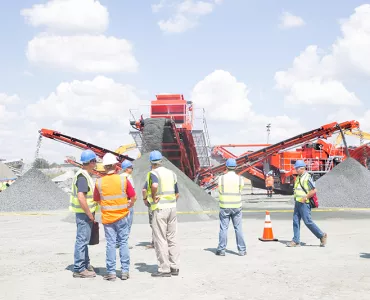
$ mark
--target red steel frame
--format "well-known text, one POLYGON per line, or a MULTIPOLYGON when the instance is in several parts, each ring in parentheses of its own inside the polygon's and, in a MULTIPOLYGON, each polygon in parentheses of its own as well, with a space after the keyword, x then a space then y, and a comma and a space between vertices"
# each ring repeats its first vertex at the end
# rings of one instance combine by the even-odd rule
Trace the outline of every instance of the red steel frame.
MULTIPOLYGON (((264 175, 260 169, 253 168, 255 165, 268 157, 278 152, 301 144, 308 141, 320 138, 327 138, 336 132, 341 130, 350 130, 355 128, 359 128, 359 122, 355 121, 348 121, 339 124, 335 122, 331 123, 310 131, 296 136, 278 143, 256 151, 236 159, 237 165, 237 173, 240 175, 246 172, 251 173, 251 168, 253 171, 253 175, 263 179, 264 175)), ((201 185, 211 180, 208 178, 213 178, 227 171, 226 165, 223 164, 216 167, 202 170, 199 175, 199 179, 201 180, 201 185)), ((211 186, 215 187, 217 184, 215 183, 211 186)))

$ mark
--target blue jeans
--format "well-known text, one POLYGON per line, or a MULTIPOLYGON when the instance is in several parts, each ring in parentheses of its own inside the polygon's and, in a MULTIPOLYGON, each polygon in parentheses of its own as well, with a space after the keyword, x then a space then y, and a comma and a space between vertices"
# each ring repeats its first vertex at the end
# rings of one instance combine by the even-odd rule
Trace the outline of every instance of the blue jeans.
POLYGON ((302 203, 295 201, 295 204, 293 218, 293 228, 294 234, 293 241, 296 243, 300 243, 300 226, 301 220, 302 218, 304 223, 307 227, 318 239, 322 238, 324 234, 319 228, 313 221, 311 217, 311 209, 310 205, 306 203, 302 203))
POLYGON ((129 271, 130 259, 129 255, 128 240, 129 228, 128 219, 129 218, 125 217, 111 224, 103 224, 105 233, 106 243, 107 241, 106 250, 106 266, 108 274, 116 274, 116 241, 119 246, 119 251, 122 273, 128 273, 129 271))
POLYGON ((128 216, 126 217, 128 218, 129 234, 130 234, 133 221, 134 215, 134 207, 131 207, 129 210, 130 212, 128 216))
POLYGON ((234 227, 236 238, 237 247, 239 252, 246 252, 246 246, 243 235, 242 228, 242 208, 220 208, 219 219, 220 217, 220 225, 219 240, 218 251, 224 252, 227 245, 227 236, 229 223, 231 218, 234 227))
POLYGON ((74 253, 74 272, 81 272, 88 268, 90 262, 88 250, 88 245, 90 241, 92 226, 93 224, 85 213, 76 213, 76 221, 77 229, 75 246, 74 253))

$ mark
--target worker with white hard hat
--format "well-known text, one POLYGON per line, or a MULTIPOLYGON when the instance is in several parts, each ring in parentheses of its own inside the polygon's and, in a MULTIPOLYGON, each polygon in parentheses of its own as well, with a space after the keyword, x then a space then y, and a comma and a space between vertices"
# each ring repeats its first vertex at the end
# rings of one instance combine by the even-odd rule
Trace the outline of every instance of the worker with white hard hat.
POLYGON ((216 255, 221 256, 225 256, 225 251, 227 244, 227 235, 230 219, 232 220, 235 232, 237 246, 240 256, 246 255, 246 246, 243 235, 242 226, 242 205, 241 192, 244 186, 244 182, 243 178, 235 173, 235 169, 237 165, 236 160, 230 157, 226 162, 226 166, 229 172, 220 176, 218 182, 219 201, 220 211, 219 216, 220 222, 219 243, 216 251, 216 255))
POLYGON ((310 174, 306 170, 306 163, 302 160, 296 160, 294 167, 296 169, 297 175, 294 185, 294 194, 295 204, 293 216, 293 228, 294 236, 291 242, 287 243, 287 247, 296 247, 300 246, 300 227, 301 219, 303 219, 304 223, 307 227, 320 241, 320 246, 324 247, 327 242, 327 234, 321 231, 321 230, 313 221, 311 215, 311 207, 309 199, 315 195, 316 191, 315 184, 310 174))
POLYGON ((122 281, 129 279, 129 272, 130 260, 128 243, 129 229, 129 219, 128 221, 129 210, 136 200, 136 194, 130 182, 127 177, 116 174, 116 165, 118 162, 115 156, 111 153, 106 153, 103 158, 103 165, 106 172, 106 175, 96 180, 94 195, 94 200, 100 204, 102 215, 102 223, 104 227, 106 242, 107 240, 106 255, 106 264, 107 274, 102 278, 111 281, 116 280, 116 241, 119 245, 119 252, 122 271, 121 276, 122 281))
POLYGON ((171 277, 171 275, 177 276, 179 273, 179 251, 177 241, 177 221, 176 204, 179 194, 177 183, 177 176, 173 171, 162 166, 162 154, 155 150, 150 153, 149 159, 151 163, 152 169, 147 175, 147 192, 143 200, 150 204, 153 214, 152 227, 153 231, 154 245, 158 262, 158 271, 150 276, 154 277, 171 277))
POLYGON ((74 268, 73 277, 82 278, 89 278, 97 276, 93 268, 90 264, 88 249, 88 245, 90 241, 92 226, 95 219, 95 212, 98 208, 97 203, 93 201, 94 184, 91 175, 96 165, 96 154, 90 150, 86 150, 82 152, 81 157, 82 168, 78 170, 73 179, 72 184, 72 193, 70 199, 70 204, 69 209, 76 214, 77 231, 74 254, 74 268))

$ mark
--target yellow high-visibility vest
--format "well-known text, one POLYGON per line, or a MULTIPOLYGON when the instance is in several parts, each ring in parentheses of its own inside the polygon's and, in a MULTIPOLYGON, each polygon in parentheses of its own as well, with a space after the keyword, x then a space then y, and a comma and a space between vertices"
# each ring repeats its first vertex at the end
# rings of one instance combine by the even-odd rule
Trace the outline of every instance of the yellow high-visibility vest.
MULTIPOLYGON (((309 191, 309 187, 308 182, 310 178, 310 174, 307 172, 306 172, 301 176, 297 176, 295 181, 294 188, 294 197, 295 201, 303 203, 302 198, 305 197, 309 191), (299 181, 300 181, 302 185, 307 192, 307 193, 305 192, 299 183, 299 181)), ((308 199, 304 202, 309 203, 309 199, 308 199)))
POLYGON ((176 207, 175 183, 177 183, 177 178, 176 174, 172 171, 164 167, 160 167, 147 173, 147 185, 148 189, 147 191, 148 199, 147 199, 151 206, 151 210, 153 211, 157 209, 173 208, 176 207), (158 186, 157 195, 160 199, 158 203, 154 203, 154 202, 151 196, 151 189, 152 183, 150 177, 151 174, 154 174, 158 179, 158 186))
POLYGON ((94 212, 97 210, 98 206, 97 202, 93 201, 94 184, 92 179, 88 172, 86 170, 80 169, 76 173, 72 183, 72 193, 70 197, 70 201, 69 210, 76 213, 85 213, 85 212, 81 207, 78 198, 77 193, 78 195, 78 191, 76 183, 77 183, 77 179, 80 174, 86 178, 89 187, 89 191, 87 192, 85 196, 86 198, 87 204, 90 210, 90 212, 94 212))
POLYGON ((241 194, 244 184, 243 178, 235 173, 234 171, 230 171, 225 174, 220 176, 218 184, 219 198, 219 204, 220 208, 240 208, 242 205, 241 194))

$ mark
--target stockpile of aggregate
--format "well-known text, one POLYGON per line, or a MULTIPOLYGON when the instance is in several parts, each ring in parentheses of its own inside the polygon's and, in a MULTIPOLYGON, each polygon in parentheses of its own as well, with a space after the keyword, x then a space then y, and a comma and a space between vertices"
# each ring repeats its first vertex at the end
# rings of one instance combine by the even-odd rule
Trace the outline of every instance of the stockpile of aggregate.
POLYGON ((62 190, 43 173, 37 169, 31 168, 24 175, 20 177, 9 187, 4 191, 0 193, 0 211, 10 212, 25 211, 39 211, 65 209, 68 208, 69 202, 69 195, 62 190))
MULTIPOLYGON (((209 195, 201 188, 191 180, 168 160, 163 158, 162 166, 171 170, 174 171, 177 176, 177 183, 180 195, 177 201, 177 211, 180 212, 177 217, 180 222, 206 221, 211 219, 215 219, 218 215, 214 214, 201 213, 204 211, 218 211, 219 209, 216 200, 209 195), (182 214, 181 212, 187 212, 182 214)), ((148 208, 144 204, 141 192, 141 190, 144 186, 148 172, 150 171, 149 153, 144 154, 133 163, 134 169, 133 176, 135 187, 137 194, 137 200, 134 208, 136 212, 147 212, 148 208)), ((139 215, 135 215, 134 222, 142 223, 148 223, 148 217, 144 213, 139 215)))
POLYGON ((164 130, 166 119, 164 118, 158 118, 154 119, 152 118, 148 118, 144 120, 144 127, 142 135, 143 139, 143 144, 142 153, 146 153, 155 150, 162 151, 162 143, 164 134, 164 130))
POLYGON ((370 172, 356 160, 352 158, 349 158, 344 161, 335 167, 329 172, 316 181, 317 193, 319 200, 319 207, 338 207, 361 208, 370 208, 370 172))

